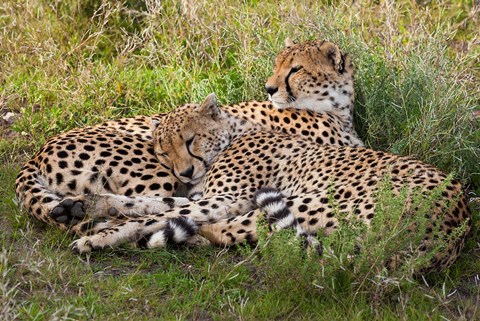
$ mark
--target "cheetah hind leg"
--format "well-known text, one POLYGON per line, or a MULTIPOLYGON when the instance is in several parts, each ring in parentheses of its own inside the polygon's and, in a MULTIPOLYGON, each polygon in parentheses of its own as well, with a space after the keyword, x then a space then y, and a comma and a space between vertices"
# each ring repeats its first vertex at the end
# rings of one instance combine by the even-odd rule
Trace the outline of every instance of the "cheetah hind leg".
POLYGON ((121 244, 131 242, 136 243, 141 247, 151 248, 158 247, 163 247, 169 242, 181 243, 185 242, 196 234, 197 230, 197 225, 192 219, 184 217, 157 220, 148 220, 141 230, 137 229, 136 222, 132 222, 132 220, 128 220, 117 225, 100 231, 100 232, 91 236, 84 236, 72 243, 72 250, 76 253, 82 254, 98 250, 102 250, 108 248, 113 248, 121 244))
POLYGON ((98 222, 105 222, 110 219, 114 218, 137 217, 150 214, 160 213, 175 207, 189 203, 189 199, 182 197, 162 197, 136 196, 132 197, 114 194, 92 194, 67 197, 60 201, 49 213, 50 217, 60 224, 70 226, 70 230, 80 235, 86 234, 87 230, 91 231, 93 226, 98 229, 96 226, 98 222))
MULTIPOLYGON (((228 194, 223 194, 197 201, 160 213, 147 215, 136 218, 127 218, 121 221, 117 224, 100 230, 96 234, 84 236, 72 243, 72 247, 75 252, 84 253, 94 250, 100 250, 105 248, 114 247, 123 243, 132 242, 136 242, 141 246, 150 247, 162 247, 169 241, 177 243, 184 243, 197 233, 198 228, 198 224, 204 224, 214 222, 220 219, 241 213, 245 213, 253 208, 253 203, 250 201, 236 198, 228 194)), ((194 238, 192 242, 196 242, 194 238)))

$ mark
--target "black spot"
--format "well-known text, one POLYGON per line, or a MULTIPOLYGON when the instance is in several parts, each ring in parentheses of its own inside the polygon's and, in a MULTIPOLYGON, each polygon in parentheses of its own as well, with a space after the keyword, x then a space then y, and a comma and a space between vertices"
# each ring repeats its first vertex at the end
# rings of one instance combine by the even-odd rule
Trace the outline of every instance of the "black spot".
POLYGON ((58 164, 61 169, 64 169, 68 167, 68 163, 65 161, 59 161, 59 162, 58 164))
POLYGON ((63 183, 64 179, 63 180, 63 175, 61 173, 57 173, 55 177, 56 177, 56 184, 59 185, 63 183))
POLYGON ((228 232, 227 234, 226 232, 226 237, 227 235, 230 239, 233 244, 236 240, 236 238, 231 234, 233 233, 228 232))
POLYGON ((104 189, 110 192, 112 192, 111 187, 110 189, 110 185, 108 181, 105 177, 102 176, 101 178, 103 187, 104 187, 104 189))
POLYGON ((298 209, 300 212, 306 212, 308 209, 309 208, 305 205, 300 205, 298 209))
POLYGON ((145 226, 149 226, 157 222, 155 219, 150 219, 146 221, 145 226))
POLYGON ((71 181, 67 184, 68 188, 72 189, 70 190, 75 190, 77 185, 77 184, 76 180, 73 180, 71 181))
POLYGON ((160 184, 156 183, 154 183, 150 185, 149 188, 151 190, 156 190, 160 189, 161 185, 160 187, 160 184))
POLYGON ((66 158, 68 157, 68 153, 64 151, 61 151, 57 153, 57 156, 60 158, 66 158))
POLYGON ((90 159, 90 155, 86 153, 81 153, 80 152, 79 157, 81 160, 86 160, 90 159))

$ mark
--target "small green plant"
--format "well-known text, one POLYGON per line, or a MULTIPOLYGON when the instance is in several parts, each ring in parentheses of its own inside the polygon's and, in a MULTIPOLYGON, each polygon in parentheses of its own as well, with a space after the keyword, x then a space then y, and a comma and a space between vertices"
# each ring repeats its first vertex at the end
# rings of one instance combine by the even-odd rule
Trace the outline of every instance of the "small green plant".
MULTIPOLYGON (((375 215, 369 227, 353 213, 337 213, 339 228, 328 236, 319 235, 318 238, 324 248, 321 256, 306 251, 301 240, 295 237, 293 231, 285 230, 274 233, 269 232, 264 223, 258 228, 259 242, 252 255, 252 262, 262 276, 263 286, 278 293, 287 293, 293 305, 311 297, 333 294, 342 301, 346 298, 361 298, 379 303, 385 303, 404 292, 420 286, 417 277, 423 268, 428 267, 436 256, 443 254, 449 243, 455 242, 465 231, 466 225, 459 226, 447 236, 441 229, 441 213, 435 210, 441 203, 447 209, 451 205, 442 200, 442 193, 452 178, 451 176, 438 186, 430 191, 413 190, 405 187, 395 190, 388 175, 382 181, 378 190, 375 215)), ((331 206, 336 208, 331 198, 331 206)))

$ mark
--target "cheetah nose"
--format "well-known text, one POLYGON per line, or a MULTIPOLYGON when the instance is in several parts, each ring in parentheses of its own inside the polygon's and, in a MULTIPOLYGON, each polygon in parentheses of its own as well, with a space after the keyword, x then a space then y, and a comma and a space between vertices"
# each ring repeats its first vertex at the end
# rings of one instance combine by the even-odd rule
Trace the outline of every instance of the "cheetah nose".
POLYGON ((266 92, 271 96, 272 96, 278 91, 278 87, 273 87, 266 85, 265 88, 266 92))
POLYGON ((194 171, 194 167, 193 165, 191 166, 186 170, 180 173, 180 176, 191 179, 193 175, 194 171))

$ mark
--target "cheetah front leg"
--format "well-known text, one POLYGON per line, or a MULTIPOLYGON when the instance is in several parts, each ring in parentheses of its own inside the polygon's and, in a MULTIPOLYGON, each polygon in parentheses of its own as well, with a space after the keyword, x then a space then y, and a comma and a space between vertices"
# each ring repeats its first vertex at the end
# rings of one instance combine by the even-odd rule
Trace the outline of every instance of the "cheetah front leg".
POLYGON ((187 240, 197 232, 197 225, 214 222, 220 219, 247 212, 253 208, 253 204, 251 200, 239 199, 229 194, 223 194, 196 201, 160 213, 147 215, 136 218, 128 218, 113 226, 103 229, 92 235, 82 237, 72 243, 73 251, 80 253, 84 253, 96 250, 112 247, 129 242, 135 242, 147 247, 162 247, 169 241, 181 243, 187 240))
POLYGON ((99 194, 95 195, 91 195, 86 201, 85 207, 90 217, 136 217, 152 214, 161 213, 176 207, 190 203, 189 199, 185 197, 165 197, 143 196, 128 196, 113 194, 99 194))
POLYGON ((50 219, 54 220, 59 224, 67 226, 70 231, 78 235, 82 235, 94 233, 100 229, 112 226, 116 219, 123 219, 126 217, 137 217, 150 214, 160 213, 178 206, 184 205, 189 203, 189 199, 182 197, 172 197, 128 196, 113 194, 92 194, 88 195, 71 196, 63 199, 48 214, 50 219))

